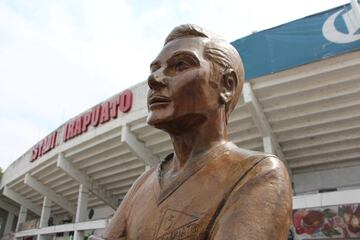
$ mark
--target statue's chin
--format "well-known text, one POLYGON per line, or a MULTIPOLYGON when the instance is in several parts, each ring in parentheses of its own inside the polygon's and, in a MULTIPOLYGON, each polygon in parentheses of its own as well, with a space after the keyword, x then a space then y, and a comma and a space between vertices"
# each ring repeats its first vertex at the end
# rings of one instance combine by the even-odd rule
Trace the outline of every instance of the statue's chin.
POLYGON ((190 113, 182 116, 170 118, 164 118, 162 119, 158 118, 154 118, 150 113, 148 116, 147 121, 148 125, 152 126, 159 129, 169 133, 170 134, 175 134, 175 135, 184 133, 190 131, 192 131, 197 128, 207 120, 206 115, 195 113, 190 113))
POLYGON ((158 128, 160 128, 157 126, 166 120, 161 118, 160 118, 156 116, 155 115, 154 113, 150 112, 147 117, 147 124, 153 127, 158 128))

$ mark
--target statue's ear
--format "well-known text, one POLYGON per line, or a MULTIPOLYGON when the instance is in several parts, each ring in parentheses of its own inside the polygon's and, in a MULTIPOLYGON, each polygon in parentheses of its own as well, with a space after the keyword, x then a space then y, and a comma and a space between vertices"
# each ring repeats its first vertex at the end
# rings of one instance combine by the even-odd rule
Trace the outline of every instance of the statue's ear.
POLYGON ((220 86, 221 86, 220 96, 221 102, 227 106, 234 96, 237 85, 237 77, 234 70, 231 68, 229 68, 224 71, 220 86))

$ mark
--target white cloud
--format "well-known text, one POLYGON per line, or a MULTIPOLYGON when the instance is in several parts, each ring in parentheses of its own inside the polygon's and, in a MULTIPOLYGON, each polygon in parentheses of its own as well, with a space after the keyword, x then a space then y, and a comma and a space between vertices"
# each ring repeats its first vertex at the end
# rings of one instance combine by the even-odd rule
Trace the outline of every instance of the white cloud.
POLYGON ((1 128, 0 147, 0 167, 4 169, 6 167, 12 163, 15 159, 19 157, 28 150, 30 146, 34 145, 39 139, 47 133, 47 129, 42 128, 38 128, 31 122, 25 119, 24 121, 16 119, 11 119, 1 118, 0 121, 1 128))

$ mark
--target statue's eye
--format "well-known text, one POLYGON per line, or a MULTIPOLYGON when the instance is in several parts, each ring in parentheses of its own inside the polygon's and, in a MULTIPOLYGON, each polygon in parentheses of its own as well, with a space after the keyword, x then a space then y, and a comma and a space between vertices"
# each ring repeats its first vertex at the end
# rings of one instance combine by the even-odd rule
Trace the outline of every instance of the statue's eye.
POLYGON ((196 67, 200 66, 200 62, 199 60, 194 54, 186 52, 178 52, 180 53, 175 53, 175 55, 170 58, 167 62, 167 64, 171 70, 175 73, 185 71, 194 67, 196 67))
POLYGON ((189 65, 184 61, 183 60, 179 60, 175 63, 174 67, 176 71, 182 71, 188 68, 189 65))

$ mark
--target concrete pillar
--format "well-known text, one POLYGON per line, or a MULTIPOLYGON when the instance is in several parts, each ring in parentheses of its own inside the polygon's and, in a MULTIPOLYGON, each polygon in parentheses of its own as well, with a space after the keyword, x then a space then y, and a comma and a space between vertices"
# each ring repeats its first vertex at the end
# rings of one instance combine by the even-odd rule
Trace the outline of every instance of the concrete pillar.
POLYGON ((21 206, 20 210, 19 212, 17 224, 16 228, 16 232, 18 232, 20 229, 20 224, 25 222, 26 220, 27 214, 27 210, 28 212, 27 208, 22 205, 21 206))
POLYGON ((13 225, 14 218, 15 216, 13 212, 8 212, 8 216, 7 217, 5 226, 3 234, 5 235, 6 234, 10 233, 12 229, 11 229, 13 225))
POLYGON ((264 152, 272 154, 276 154, 275 151, 272 141, 271 137, 270 136, 266 136, 264 137, 263 138, 264 152))
POLYGON ((47 227, 48 225, 48 220, 51 214, 51 210, 52 202, 48 197, 44 197, 43 202, 41 216, 39 226, 39 228, 47 227))
MULTIPOLYGON (((51 214, 51 210, 52 202, 49 198, 45 196, 43 200, 42 210, 40 219, 39 228, 47 227, 48 225, 48 220, 51 214)), ((45 237, 38 234, 37 239, 37 240, 41 240, 45 239, 45 237)))
POLYGON ((89 192, 87 188, 82 184, 79 187, 79 195, 77 204, 77 208, 75 222, 74 240, 80 240, 84 239, 84 231, 78 231, 76 228, 76 223, 84 221, 87 219, 87 214, 88 200, 88 196, 89 192))

